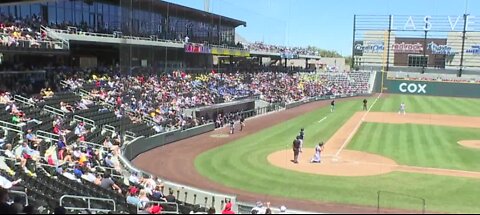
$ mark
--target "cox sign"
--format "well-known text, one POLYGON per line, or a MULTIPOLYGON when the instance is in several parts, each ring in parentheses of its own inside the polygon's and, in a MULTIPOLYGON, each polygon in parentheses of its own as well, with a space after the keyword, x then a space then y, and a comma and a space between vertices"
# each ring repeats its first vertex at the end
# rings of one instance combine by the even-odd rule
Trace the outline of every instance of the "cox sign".
POLYGON ((428 93, 426 91, 427 84, 423 84, 409 83, 411 84, 405 83, 401 83, 399 86, 399 88, 400 92, 404 93, 419 94, 424 94, 428 93))

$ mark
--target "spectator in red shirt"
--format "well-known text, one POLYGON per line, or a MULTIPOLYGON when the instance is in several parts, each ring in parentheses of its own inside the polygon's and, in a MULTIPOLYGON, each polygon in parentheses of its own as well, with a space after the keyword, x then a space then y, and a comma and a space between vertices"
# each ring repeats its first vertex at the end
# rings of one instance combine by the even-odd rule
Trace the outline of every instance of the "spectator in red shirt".
POLYGON ((234 210, 233 212, 232 209, 232 204, 233 203, 229 202, 225 205, 224 211, 223 209, 222 214, 235 214, 234 210))

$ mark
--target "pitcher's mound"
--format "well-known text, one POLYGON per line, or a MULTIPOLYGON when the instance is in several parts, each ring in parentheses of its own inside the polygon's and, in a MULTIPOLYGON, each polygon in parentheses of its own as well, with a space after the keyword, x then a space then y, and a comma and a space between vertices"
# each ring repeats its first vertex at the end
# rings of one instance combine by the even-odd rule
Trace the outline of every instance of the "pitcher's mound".
POLYGON ((385 174, 392 172, 398 166, 395 161, 385 157, 368 153, 356 151, 345 150, 340 153, 340 157, 336 157, 328 154, 323 155, 321 163, 309 163, 314 153, 314 148, 308 148, 303 150, 303 152, 300 156, 299 163, 295 164, 291 161, 293 158, 293 150, 283 150, 270 154, 267 159, 273 165, 278 167, 300 172, 324 175, 339 176, 367 176, 385 174))
POLYGON ((480 140, 468 140, 463 141, 460 141, 457 143, 465 147, 469 148, 480 149, 480 140))

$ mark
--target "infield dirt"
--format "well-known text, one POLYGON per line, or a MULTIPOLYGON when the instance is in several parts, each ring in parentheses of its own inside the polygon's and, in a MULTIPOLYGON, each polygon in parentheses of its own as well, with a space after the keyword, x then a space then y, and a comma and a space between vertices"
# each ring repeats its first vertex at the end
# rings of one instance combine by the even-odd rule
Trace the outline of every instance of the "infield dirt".
MULTIPOLYGON (((151 150, 139 156, 132 162, 138 167, 157 175, 162 178, 182 184, 216 192, 236 195, 238 201, 252 203, 259 201, 268 201, 275 206, 285 205, 308 211, 315 211, 341 213, 377 213, 377 207, 361 206, 321 202, 317 201, 293 199, 250 192, 225 186, 210 180, 198 173, 195 167, 194 162, 196 157, 204 152, 252 134, 303 114, 329 105, 331 101, 320 101, 307 104, 291 109, 247 120, 247 125, 243 132, 239 132, 234 135, 228 135, 228 128, 223 128, 161 147, 151 150)), ((383 213, 416 213, 412 211, 392 209, 382 210, 383 213)), ((347 99, 339 99, 336 101, 358 100, 358 98, 349 98, 347 99)), ((389 96, 384 94, 382 97, 389 96)))

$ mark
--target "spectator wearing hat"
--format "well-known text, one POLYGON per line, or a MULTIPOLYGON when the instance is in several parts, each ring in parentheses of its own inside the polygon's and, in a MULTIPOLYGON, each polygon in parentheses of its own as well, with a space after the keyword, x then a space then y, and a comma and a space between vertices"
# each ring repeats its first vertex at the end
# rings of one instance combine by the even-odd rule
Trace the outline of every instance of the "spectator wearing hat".
POLYGON ((138 189, 135 187, 131 187, 128 193, 127 194, 126 202, 129 204, 137 206, 137 207, 142 206, 141 202, 138 196, 138 189))

